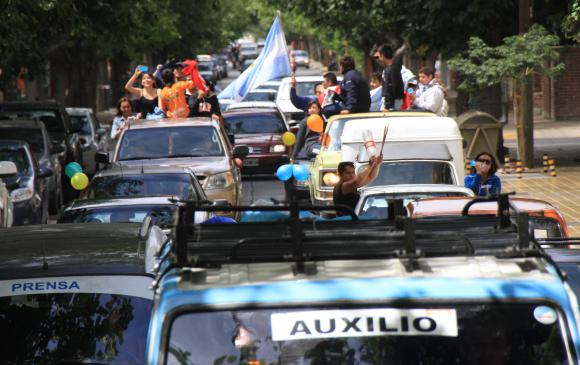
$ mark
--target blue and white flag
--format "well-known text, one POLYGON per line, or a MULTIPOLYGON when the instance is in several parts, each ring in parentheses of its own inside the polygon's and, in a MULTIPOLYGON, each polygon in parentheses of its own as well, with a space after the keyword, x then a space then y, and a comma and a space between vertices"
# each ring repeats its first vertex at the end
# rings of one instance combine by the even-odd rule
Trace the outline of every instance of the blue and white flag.
POLYGON ((278 78, 290 76, 291 71, 285 37, 279 16, 277 16, 272 25, 267 36, 264 47, 256 60, 235 80, 222 91, 218 96, 219 99, 232 99, 239 101, 251 90, 255 87, 264 82, 278 78))

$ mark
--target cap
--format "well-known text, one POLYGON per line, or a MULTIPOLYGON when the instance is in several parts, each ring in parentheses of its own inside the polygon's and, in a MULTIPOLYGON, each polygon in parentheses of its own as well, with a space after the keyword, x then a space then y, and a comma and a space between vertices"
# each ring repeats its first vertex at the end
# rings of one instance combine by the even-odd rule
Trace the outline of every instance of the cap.
POLYGON ((183 62, 177 62, 173 64, 174 68, 180 67, 182 68, 186 67, 186 64, 183 62))

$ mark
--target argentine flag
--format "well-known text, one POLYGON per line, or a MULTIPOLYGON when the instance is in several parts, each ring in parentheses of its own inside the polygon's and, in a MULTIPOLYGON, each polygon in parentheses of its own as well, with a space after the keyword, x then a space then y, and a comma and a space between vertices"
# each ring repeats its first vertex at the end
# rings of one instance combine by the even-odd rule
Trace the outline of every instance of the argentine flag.
POLYGON ((222 91, 218 96, 219 99, 232 99, 239 101, 251 90, 263 82, 286 76, 290 76, 291 71, 285 37, 279 16, 277 16, 272 25, 267 36, 264 47, 256 60, 235 80, 222 91))

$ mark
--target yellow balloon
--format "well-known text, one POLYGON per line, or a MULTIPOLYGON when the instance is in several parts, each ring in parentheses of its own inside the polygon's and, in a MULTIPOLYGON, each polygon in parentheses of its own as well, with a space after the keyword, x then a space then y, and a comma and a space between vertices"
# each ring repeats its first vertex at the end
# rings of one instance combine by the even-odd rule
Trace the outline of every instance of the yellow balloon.
POLYGON ((71 179, 71 185, 77 190, 83 190, 88 186, 89 182, 87 175, 81 172, 77 172, 71 179))
POLYGON ((287 146, 291 146, 295 144, 296 140, 296 136, 291 132, 286 132, 282 134, 282 140, 283 144, 287 146))

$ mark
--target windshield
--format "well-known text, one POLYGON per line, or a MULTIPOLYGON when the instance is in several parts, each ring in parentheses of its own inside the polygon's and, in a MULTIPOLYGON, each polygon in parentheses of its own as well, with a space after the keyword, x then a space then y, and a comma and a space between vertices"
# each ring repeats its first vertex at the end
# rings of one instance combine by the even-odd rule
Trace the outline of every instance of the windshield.
POLYGON ((78 133, 85 135, 92 135, 91 126, 91 124, 89 118, 85 115, 70 115, 71 123, 73 125, 78 125, 81 127, 81 131, 78 133))
POLYGON ((224 152, 217 130, 210 126, 198 126, 194 127, 169 127, 138 129, 131 129, 126 131, 120 145, 118 156, 118 160, 130 160, 164 158, 179 157, 190 157, 223 156, 224 152))
POLYGON ((71 363, 128 364, 144 364, 145 347, 152 304, 152 300, 132 296, 92 293, 64 293, 59 294, 31 294, 0 298, 0 329, 3 333, 2 348, 2 364, 58 364, 71 363))
MULTIPOLYGON (((452 169, 449 163, 443 162, 421 161, 405 161, 401 162, 384 162, 380 168, 379 174, 376 179, 371 182, 368 186, 394 185, 401 184, 454 184, 452 169)), ((358 171, 360 173, 364 167, 362 165, 358 171)))
POLYGON ((421 199, 437 197, 464 197, 468 195, 460 192, 423 192, 421 193, 401 193, 383 194, 371 195, 365 198, 361 210, 358 214, 360 218, 375 219, 386 219, 390 218, 388 215, 389 200, 399 199, 403 199, 403 205, 406 206, 409 202, 421 199))
POLYGON ((298 51, 294 51, 293 55, 296 56, 307 57, 308 55, 306 51, 300 50, 296 50, 298 51))
POLYGON ((276 93, 253 92, 252 92, 250 92, 241 100, 247 102, 257 101, 261 102, 262 101, 275 101, 276 99, 276 93))
POLYGON ((199 63, 198 66, 198 70, 201 71, 210 71, 212 68, 210 63, 199 63))
POLYGON ((15 150, 9 149, 0 149, 0 161, 11 161, 16 165, 17 169, 19 175, 27 175, 31 174, 31 169, 30 162, 25 151, 22 149, 15 150))
POLYGON ((125 206, 108 206, 100 208, 85 208, 75 209, 64 212, 63 216, 59 219, 59 223, 141 223, 147 215, 151 216, 152 223, 162 228, 165 228, 176 224, 176 218, 177 206, 173 205, 127 205, 125 206))
POLYGON ((315 95, 315 89, 314 91, 315 86, 322 83, 322 81, 301 81, 297 83, 296 87, 296 91, 298 95, 303 96, 311 96, 315 95))
POLYGON ((59 113, 55 111, 51 110, 20 110, 16 111, 8 110, 0 111, 0 119, 35 119, 43 122, 45 125, 48 132, 65 132, 64 128, 64 124, 60 117, 59 113))
POLYGON ((44 138, 40 129, 30 128, 10 128, 0 127, 0 139, 5 140, 22 140, 28 143, 34 155, 38 160, 43 155, 46 149, 44 138))
POLYGON ((225 117, 225 121, 226 127, 229 133, 238 134, 247 134, 270 133, 282 133, 286 131, 286 128, 283 120, 272 115, 249 115, 247 116, 235 116, 225 117))
POLYGON ((349 364, 372 365, 407 364, 567 364, 568 360, 563 330, 559 326, 557 311, 547 306, 525 303, 456 304, 449 308, 434 307, 409 309, 391 308, 341 309, 332 308, 257 310, 183 314, 174 319, 169 336, 169 346, 167 350, 167 364, 197 363, 202 364, 273 364, 286 365, 349 364), (548 319, 540 318, 540 314, 549 314, 548 319))
POLYGON ((186 200, 197 200, 198 196, 195 183, 190 175, 186 174, 176 174, 152 174, 130 175, 119 175, 95 177, 90 184, 88 194, 88 198, 108 198, 119 197, 142 196, 164 196, 171 195, 179 197, 186 200))

